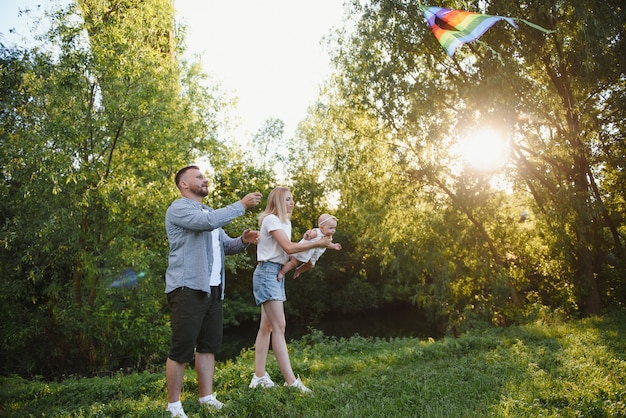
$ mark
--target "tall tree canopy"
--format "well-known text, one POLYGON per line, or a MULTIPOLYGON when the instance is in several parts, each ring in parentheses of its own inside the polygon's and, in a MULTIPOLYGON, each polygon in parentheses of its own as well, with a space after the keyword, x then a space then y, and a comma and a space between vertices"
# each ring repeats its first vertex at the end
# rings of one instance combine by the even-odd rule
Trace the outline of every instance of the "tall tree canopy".
MULTIPOLYGON (((343 215, 360 234, 358 253, 379 256, 396 286, 412 288, 417 302, 429 308, 434 317, 452 325, 479 315, 499 322, 512 320, 520 308, 544 305, 561 308, 570 313, 599 314, 604 306, 624 303, 626 292, 624 254, 624 122, 626 114, 625 87, 625 14, 619 1, 527 1, 449 2, 445 7, 489 14, 523 18, 557 32, 548 35, 522 24, 516 31, 507 25, 495 25, 477 42, 460 47, 453 58, 448 57, 431 32, 416 1, 366 0, 351 2, 352 31, 338 31, 332 41, 336 76, 308 121, 314 134, 304 134, 333 174, 327 185, 340 191, 343 215), (463 159, 462 146, 472 132, 488 128, 500 134, 503 154, 497 166, 476 168, 463 159)), ((484 155, 498 152, 493 146, 479 151, 484 155)))
POLYGON ((200 69, 177 58, 184 45, 174 43, 174 12, 170 0, 122 1, 84 1, 50 13, 50 31, 38 39, 37 47, 30 49, 2 49, 0 66, 3 74, 0 80, 2 111, 0 118, 1 159, 2 273, 0 281, 4 320, 2 327, 2 372, 34 372, 51 375, 145 365, 151 356, 160 356, 167 347, 167 324, 163 317, 163 279, 168 245, 163 229, 163 217, 167 206, 177 195, 172 179, 176 170, 215 149, 216 114, 225 106, 219 94, 203 86, 200 69), (141 292, 122 292, 109 287, 113 281, 129 268, 141 277, 141 292))

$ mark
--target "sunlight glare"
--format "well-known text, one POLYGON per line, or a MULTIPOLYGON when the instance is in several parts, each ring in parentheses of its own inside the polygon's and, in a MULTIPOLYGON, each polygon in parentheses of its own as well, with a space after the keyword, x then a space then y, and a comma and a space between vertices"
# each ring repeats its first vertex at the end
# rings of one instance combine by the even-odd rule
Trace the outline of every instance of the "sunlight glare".
POLYGON ((490 129, 481 129, 459 141, 451 151, 467 163, 478 170, 489 171, 500 169, 505 165, 509 158, 510 150, 508 141, 504 138, 496 130, 490 129))

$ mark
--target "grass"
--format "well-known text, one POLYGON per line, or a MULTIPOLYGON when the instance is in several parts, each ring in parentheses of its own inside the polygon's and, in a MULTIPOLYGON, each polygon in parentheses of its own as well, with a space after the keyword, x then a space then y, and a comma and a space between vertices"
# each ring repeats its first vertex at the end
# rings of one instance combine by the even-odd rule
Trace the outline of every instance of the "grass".
MULTIPOLYGON (((215 385, 219 399, 227 404, 223 410, 202 409, 197 403, 197 380, 194 370, 187 368, 182 399, 187 415, 193 417, 430 417, 626 417, 626 311, 601 317, 569 322, 554 321, 507 328, 492 328, 468 333, 458 338, 447 338, 437 341, 406 338, 389 340, 355 337, 348 339, 327 338, 317 331, 290 345, 293 368, 314 392, 312 397, 284 387, 251 390, 247 387, 253 368, 254 351, 245 350, 236 360, 218 363, 215 385)), ((8 417, 165 417, 166 394, 164 373, 145 373, 98 378, 67 379, 61 382, 29 381, 14 377, 0 379, 0 415, 8 417)), ((283 384, 275 361, 268 361, 268 370, 275 382, 283 384)))

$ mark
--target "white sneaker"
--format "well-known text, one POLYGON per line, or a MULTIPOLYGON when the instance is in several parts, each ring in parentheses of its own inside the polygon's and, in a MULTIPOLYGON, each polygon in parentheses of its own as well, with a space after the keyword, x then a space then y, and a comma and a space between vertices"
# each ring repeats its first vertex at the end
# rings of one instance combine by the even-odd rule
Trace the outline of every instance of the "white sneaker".
POLYGON ((258 377, 253 372, 253 377, 249 386, 251 388, 255 388, 260 385, 261 387, 266 388, 270 388, 275 386, 274 382, 271 379, 268 373, 266 371, 263 377, 258 377))
POLYGON ((200 405, 209 405, 217 409, 221 409, 224 405, 223 403, 218 400, 217 399, 215 394, 211 394, 199 400, 200 405))
POLYGON ((178 407, 168 407, 166 411, 170 412, 172 418, 188 418, 181 405, 178 407))
POLYGON ((287 386, 299 389, 302 393, 312 393, 312 391, 308 388, 301 382, 300 377, 299 377, 290 385, 286 382, 285 381, 285 386, 287 386))

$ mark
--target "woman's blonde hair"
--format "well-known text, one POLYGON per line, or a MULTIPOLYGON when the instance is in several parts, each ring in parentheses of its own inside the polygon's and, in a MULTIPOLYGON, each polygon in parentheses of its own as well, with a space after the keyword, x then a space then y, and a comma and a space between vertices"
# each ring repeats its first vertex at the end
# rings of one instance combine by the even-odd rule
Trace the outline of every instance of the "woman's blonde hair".
POLYGON ((258 217, 260 227, 264 218, 269 215, 272 214, 277 216, 281 222, 285 223, 290 219, 290 215, 287 211, 286 201, 285 197, 287 193, 291 193, 289 188, 281 186, 275 188, 269 193, 265 210, 258 217))

